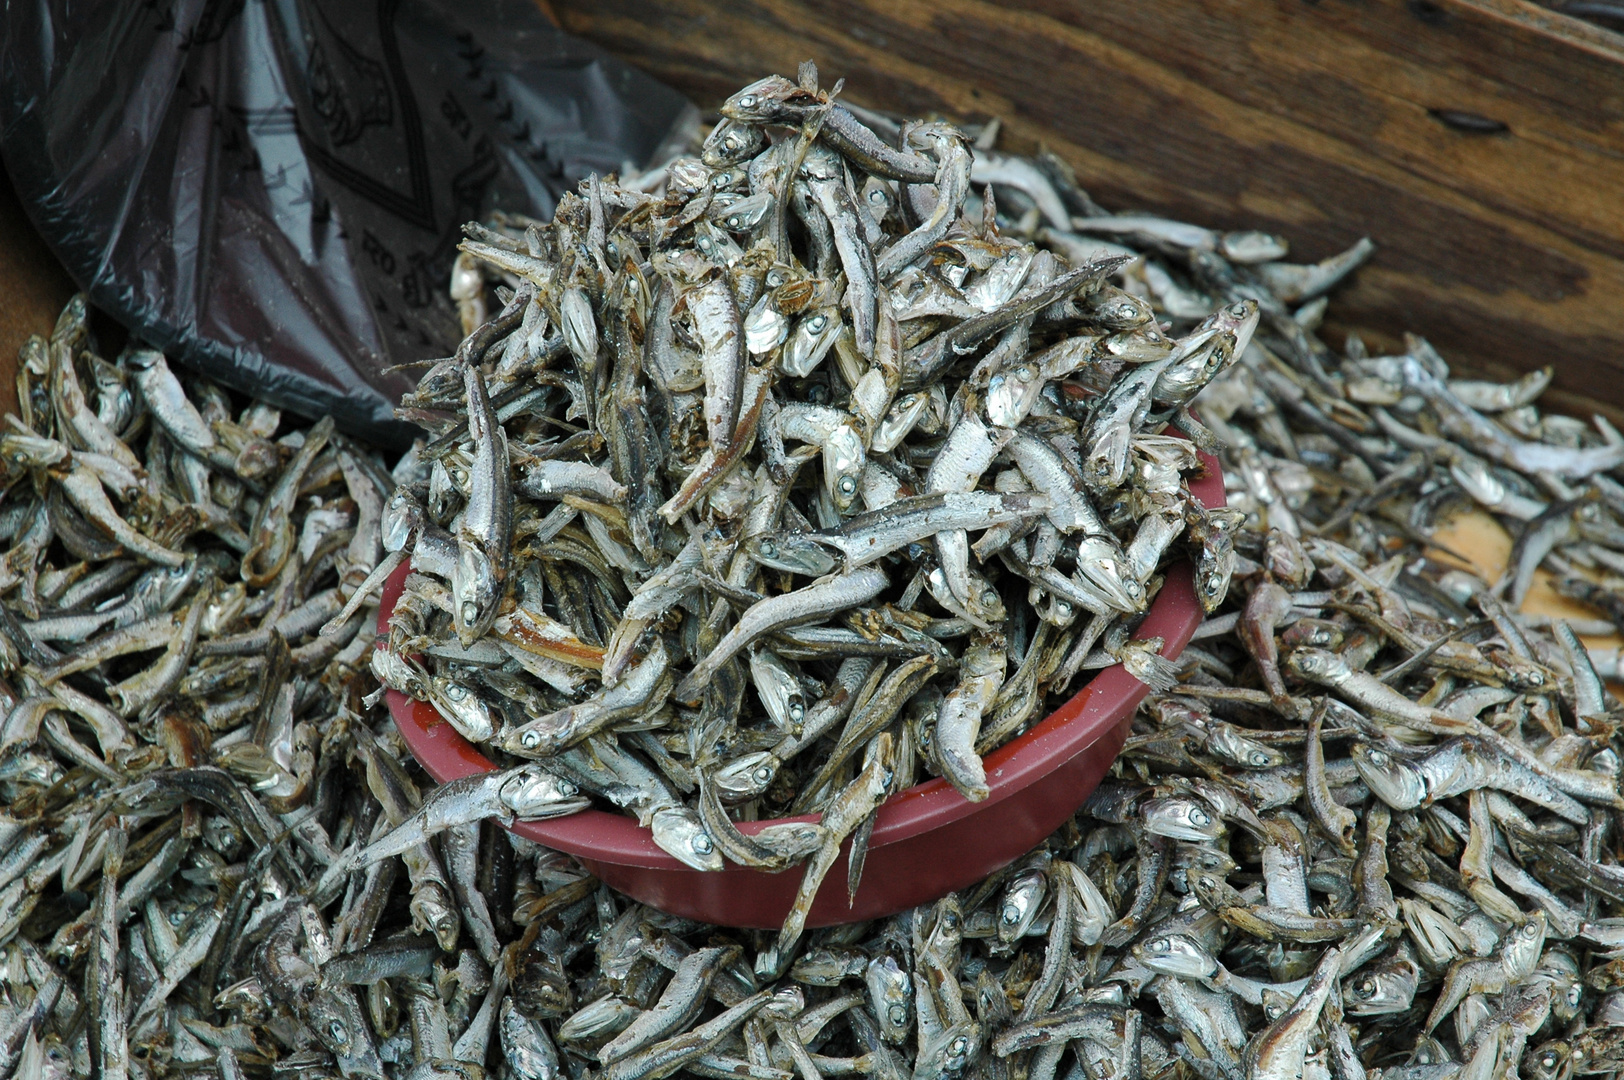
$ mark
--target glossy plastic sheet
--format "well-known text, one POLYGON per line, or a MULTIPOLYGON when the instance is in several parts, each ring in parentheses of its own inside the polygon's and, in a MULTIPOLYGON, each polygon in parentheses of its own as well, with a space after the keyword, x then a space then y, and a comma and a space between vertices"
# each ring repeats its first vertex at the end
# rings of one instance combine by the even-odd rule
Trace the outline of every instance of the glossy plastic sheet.
POLYGON ((461 333, 445 290, 462 223, 501 208, 549 218, 557 195, 590 172, 620 171, 652 161, 691 108, 680 95, 554 28, 528 0, 382 0, 345 4, 284 0, 36 1, 5 6, 0 21, 0 154, 37 227, 93 302, 151 343, 213 378, 309 417, 330 414, 350 432, 400 446, 415 432, 392 418, 392 405, 415 383, 416 371, 390 372, 393 365, 451 354, 461 333))

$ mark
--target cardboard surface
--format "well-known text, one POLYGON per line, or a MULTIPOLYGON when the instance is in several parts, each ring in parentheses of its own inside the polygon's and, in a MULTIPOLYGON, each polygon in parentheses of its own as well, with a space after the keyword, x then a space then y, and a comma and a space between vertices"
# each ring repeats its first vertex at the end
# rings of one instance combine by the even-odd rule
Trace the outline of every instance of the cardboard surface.
MULTIPOLYGON (((1451 519, 1431 535, 1436 543, 1467 557, 1466 565, 1491 584, 1499 580, 1506 568, 1514 539, 1498 521, 1486 512, 1474 510, 1451 519)), ((1525 613, 1575 619, 1596 620, 1604 615, 1557 593, 1550 585, 1552 574, 1543 568, 1535 571, 1533 583, 1520 610, 1525 613)), ((1616 648, 1624 644, 1624 637, 1615 634, 1606 636, 1580 636, 1586 645, 1593 648, 1616 648)), ((1444 552, 1434 550, 1433 555, 1444 561, 1457 562, 1444 552)))

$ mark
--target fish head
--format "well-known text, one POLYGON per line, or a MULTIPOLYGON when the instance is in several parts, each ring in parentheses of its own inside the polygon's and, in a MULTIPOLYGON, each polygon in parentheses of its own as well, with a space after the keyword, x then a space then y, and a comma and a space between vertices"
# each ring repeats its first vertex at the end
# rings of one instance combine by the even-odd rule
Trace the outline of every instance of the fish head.
POLYGON ((701 159, 706 166, 717 168, 732 165, 753 158, 767 147, 768 141, 765 131, 758 125, 725 118, 715 126, 704 142, 701 153, 701 159))
POLYGON ((723 803, 738 803, 757 797, 767 790, 776 776, 781 761, 769 751, 759 751, 739 756, 717 770, 713 778, 723 803))
POLYGON ((68 459, 70 452, 66 445, 54 439, 13 431, 0 436, 0 455, 9 464, 27 468, 42 468, 58 464, 68 459))
POLYGON ((723 858, 714 841, 705 830, 697 815, 686 807, 668 807, 656 812, 651 822, 651 831, 656 844, 669 854, 693 869, 704 871, 715 871, 723 868, 723 858))
POLYGON ((1149 323, 1155 316, 1155 310, 1148 301, 1138 296, 1113 287, 1105 297, 1092 301, 1090 313, 1094 320, 1113 330, 1130 330, 1149 323))
POLYGON ((769 650, 757 648, 750 652, 750 672, 757 694, 775 726, 785 731, 798 732, 806 710, 805 695, 800 681, 786 663, 769 650))
POLYGON ((746 86, 726 99, 719 110, 724 118, 741 124, 760 124, 795 119, 801 110, 821 103, 822 95, 802 88, 794 82, 781 76, 772 75, 746 86))
POLYGON ((425 674, 420 667, 391 650, 379 648, 373 650, 370 662, 371 671, 385 687, 416 697, 426 697, 428 692, 425 674))
POLYGON ((1506 683, 1511 689, 1525 693, 1538 693, 1556 684, 1556 678, 1548 668, 1534 660, 1516 656, 1508 650, 1493 650, 1487 654, 1493 663, 1502 670, 1506 683))
POLYGON ((842 422, 830 432, 823 445, 823 461, 826 488, 833 504, 840 513, 845 514, 850 510, 860 492, 862 476, 866 462, 866 450, 862 438, 854 424, 842 422))
POLYGON ((1025 934, 1037 917, 1046 893, 1046 877, 1042 871, 1034 869, 1016 875, 1007 887, 997 915, 997 937, 1005 944, 1009 944, 1025 934))
POLYGON ((992 626, 1002 623, 1007 617, 1006 608, 998 591, 989 581, 972 571, 970 575, 970 585, 964 601, 964 607, 969 614, 992 626))
POLYGON ((1543 949, 1548 927, 1547 917, 1544 911, 1538 909, 1519 926, 1508 933, 1501 945, 1501 963, 1509 977, 1520 980, 1533 972, 1543 949))
POLYGON ((829 308, 818 308, 799 318, 781 354, 780 370, 787 376, 801 378, 811 373, 824 359, 841 329, 842 322, 837 312, 829 308))
POLYGON ((559 816, 585 809, 590 805, 588 800, 579 796, 579 788, 572 782, 537 766, 519 766, 503 783, 499 791, 499 798, 503 806, 517 819, 530 819, 559 816))
POLYGON ((424 509, 410 490, 404 487, 398 487, 385 504, 381 527, 383 545, 386 551, 397 552, 405 549, 411 542, 414 535, 421 529, 426 517, 424 509))
POLYGON ((1547 984, 1551 992, 1550 1008, 1553 1016, 1563 1024, 1569 1023, 1578 1015, 1584 992, 1578 964, 1572 953, 1561 947, 1553 947, 1546 951, 1539 962, 1535 972, 1534 978, 1547 984))
POLYGON ((443 675, 433 675, 428 686, 430 700, 460 734, 476 742, 487 741, 495 736, 495 723, 491 707, 480 695, 463 683, 443 675))
POLYGON ((1216 958, 1195 938, 1182 934, 1161 934, 1149 938, 1132 949, 1133 956, 1146 968, 1157 973, 1190 978, 1206 978, 1216 972, 1218 965, 1216 958))
POLYGON ((1173 864, 1175 869, 1215 876, 1221 879, 1238 869, 1238 863, 1225 852, 1208 843, 1177 842, 1174 847, 1173 864))
POLYGON ((1126 475, 1132 432, 1131 426, 1125 423, 1111 425, 1098 434, 1083 462, 1083 477, 1089 488, 1099 491, 1115 488, 1121 485, 1126 475))
POLYGON ((1230 337, 1228 344, 1229 361, 1238 358, 1245 352, 1259 323, 1260 307, 1256 299, 1246 298, 1219 309, 1213 316, 1216 326, 1230 337))
POLYGON ((334 1057, 344 1075, 384 1076, 383 1064, 372 1038, 370 1027, 354 994, 324 989, 318 990, 309 1004, 307 1026, 334 1057))
POLYGON ((1523 1059, 1529 1080, 1568 1080, 1573 1074, 1573 1047, 1567 1039, 1555 1039, 1546 1042, 1535 1048, 1523 1059))
POLYGON ((872 1013, 878 1021, 883 1036, 888 1042, 899 1043, 906 1038, 912 1013, 914 991, 911 976, 888 954, 872 959, 865 969, 864 978, 872 1013))
POLYGON ((454 565, 451 585, 455 631, 464 648, 469 647, 489 630, 497 615, 502 591, 496 568, 483 546, 466 538, 459 538, 457 559, 454 565))
POLYGON ((922 392, 914 392, 898 397, 876 427, 870 443, 871 450, 878 453, 887 453, 896 447, 917 425, 929 404, 929 396, 922 392))
POLYGON ((1045 381, 1036 365, 1027 360, 992 376, 984 397, 984 406, 988 421, 995 426, 1013 428, 1022 422, 1033 407, 1042 391, 1045 381))
POLYGON ((1280 643, 1288 649, 1310 647, 1337 650, 1343 643, 1345 634, 1342 627, 1328 620, 1312 618, 1304 618, 1295 622, 1280 634, 1280 643))
POLYGON ((1216 912, 1242 905, 1239 893, 1217 874, 1202 872, 1188 874, 1187 879, 1191 891, 1204 907, 1216 912))
POLYGON ((790 821, 763 827, 753 835, 756 840, 776 853, 779 857, 793 862, 807 858, 821 847, 827 835, 826 830, 816 823, 790 821))
POLYGON ((858 200, 866 214, 877 224, 883 222, 890 214, 896 202, 895 194, 891 186, 880 177, 870 176, 864 183, 858 200))
POLYGON ((1419 979, 1419 968, 1407 960, 1404 965, 1391 965, 1355 973, 1343 982, 1342 991, 1348 1012, 1353 1015, 1381 1015, 1406 1011, 1411 1006, 1419 979))
POLYGON ((1286 763, 1286 756, 1278 750, 1241 735, 1229 723, 1215 723, 1210 730, 1208 748, 1216 755, 1242 768, 1261 769, 1272 768, 1286 763))
POLYGON ((464 497, 465 488, 460 490, 453 477, 452 469, 448 462, 448 455, 435 458, 431 465, 430 472, 427 510, 432 520, 443 526, 449 523, 464 497))
POLYGON ((1140 806, 1140 811, 1146 830, 1152 834, 1197 843, 1213 840, 1224 834, 1225 830, 1222 820, 1208 808, 1202 800, 1183 796, 1171 796, 1148 800, 1140 806))
POLYGON ((956 895, 951 894, 935 904, 925 922, 926 927, 924 952, 927 956, 941 958, 950 955, 962 942, 965 922, 961 905, 956 895))
POLYGON ((1124 612, 1133 613, 1143 609, 1146 599, 1144 585, 1134 577, 1117 545, 1101 537, 1086 537, 1079 541, 1076 553, 1077 569, 1091 585, 1106 596, 1111 604, 1124 612))
POLYGON ((1284 657, 1284 667, 1292 673, 1310 682, 1331 684, 1346 678, 1352 673, 1346 660, 1338 654, 1327 649, 1310 647, 1294 649, 1284 657))
POLYGON ((1195 572, 1195 580, 1198 598, 1206 614, 1212 614, 1223 602, 1226 597, 1237 561, 1236 554, 1231 546, 1219 552, 1211 553, 1204 551, 1199 560, 1195 572))
POLYGON ((745 541, 745 551, 758 563, 776 569, 812 577, 820 577, 834 572, 837 567, 837 560, 830 550, 805 533, 778 533, 753 537, 745 541))
POLYGON ((1396 757, 1388 751, 1368 743, 1358 742, 1351 746, 1350 755, 1361 778, 1381 800, 1396 809, 1412 809, 1422 804, 1427 796, 1427 787, 1423 774, 1413 763, 1396 757))

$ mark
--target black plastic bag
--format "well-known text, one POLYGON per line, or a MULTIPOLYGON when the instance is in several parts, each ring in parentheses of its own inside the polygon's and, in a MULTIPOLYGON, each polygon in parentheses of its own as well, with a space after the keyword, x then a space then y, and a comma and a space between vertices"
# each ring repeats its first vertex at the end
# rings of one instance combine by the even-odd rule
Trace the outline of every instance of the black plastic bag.
POLYGON ((385 0, 346 4, 288 0, 37 1, 6 5, 0 45, 0 153, 37 228, 91 299, 142 338, 217 380, 309 417, 328 414, 356 435, 399 446, 416 431, 392 418, 392 407, 416 376, 390 366, 450 354, 461 334, 446 288, 461 225, 498 207, 548 218, 557 195, 586 175, 645 165, 693 110, 680 95, 552 26, 529 0, 385 0))

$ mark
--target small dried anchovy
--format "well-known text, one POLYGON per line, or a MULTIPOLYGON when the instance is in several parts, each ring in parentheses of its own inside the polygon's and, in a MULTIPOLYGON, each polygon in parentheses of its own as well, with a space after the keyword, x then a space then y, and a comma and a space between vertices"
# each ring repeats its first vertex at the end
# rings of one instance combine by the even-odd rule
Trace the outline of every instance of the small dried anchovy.
POLYGON ((1101 211, 1051 158, 1015 158, 943 125, 898 125, 822 94, 810 70, 741 90, 697 153, 645 176, 587 183, 550 226, 499 219, 452 281, 472 336, 411 404, 438 434, 392 469, 373 451, 177 372, 148 350, 102 360, 79 299, 20 356, 18 414, 0 437, 0 697, 0 1065, 9 1075, 471 1077, 993 1077, 1082 1080, 1478 1080, 1618 1073, 1624 1065, 1624 866, 1618 858, 1618 653, 1579 640, 1624 625, 1624 437, 1536 407, 1550 371, 1502 384, 1457 380, 1424 340, 1375 358, 1352 336, 1338 356, 1314 336, 1325 290, 1369 253, 1365 243, 1320 264, 1287 264, 1281 238, 1101 211), (690 851, 777 867, 823 853, 900 783, 950 768, 938 732, 981 708, 971 754, 1013 734, 1062 679, 1120 660, 1154 685, 1117 764, 1083 809, 1036 850, 971 889, 885 920, 787 935, 702 926, 629 901, 495 821, 571 812, 610 791, 690 851), (763 221, 813 286, 833 340, 822 364, 785 376, 789 338, 746 361, 733 410, 696 315, 740 302, 749 251, 667 291, 654 260, 751 235, 763 221), (1176 661, 1133 646, 1134 610, 1056 618, 1086 540, 1114 543, 1131 581, 1182 542, 1212 616, 1176 661), (465 724, 518 735, 499 772, 430 789, 379 708, 373 669, 465 724), (1226 333, 1213 312, 1253 302, 1257 332, 1178 394, 1129 419, 1129 475, 1113 488, 1093 431, 1151 366, 1226 333), (1127 257, 1090 292, 1045 298, 983 338, 987 275, 1027 239, 1083 265, 1101 251, 1127 257), (844 507, 814 433, 832 410, 854 417, 900 355, 894 411, 916 378, 927 403, 854 429, 865 457, 857 498, 844 507), (1437 525, 1476 504, 1518 536, 1505 575, 1491 583, 1438 556, 1437 525), (1155 433, 1165 420, 1221 453, 1231 508, 1197 515, 1175 490, 1186 454, 1155 433), (941 604, 927 573, 956 558, 958 530, 1008 610, 997 621, 941 604), (416 573, 386 652, 364 631, 378 585, 409 558, 416 573), (1598 617, 1585 623, 1518 614, 1538 569, 1598 617), (1080 352, 997 399, 990 388, 1021 343, 1080 352), (745 837, 729 823, 798 805, 823 807, 823 825, 745 837), (717 445, 720 479, 671 521, 657 512, 717 445), (969 473, 980 452, 982 482, 920 492, 938 460, 969 473), (1080 475, 1080 501, 1055 486, 1051 450, 1080 475), (873 323, 853 310, 852 281, 876 291, 873 323), (634 272, 655 285, 646 304, 620 301, 634 272), (838 229, 849 204, 874 265, 838 229), (669 354, 629 348, 665 325, 669 354), (732 437, 758 399, 755 441, 732 437), (678 690, 705 660, 694 705, 678 690), (488 277, 501 311, 483 317, 488 277))

